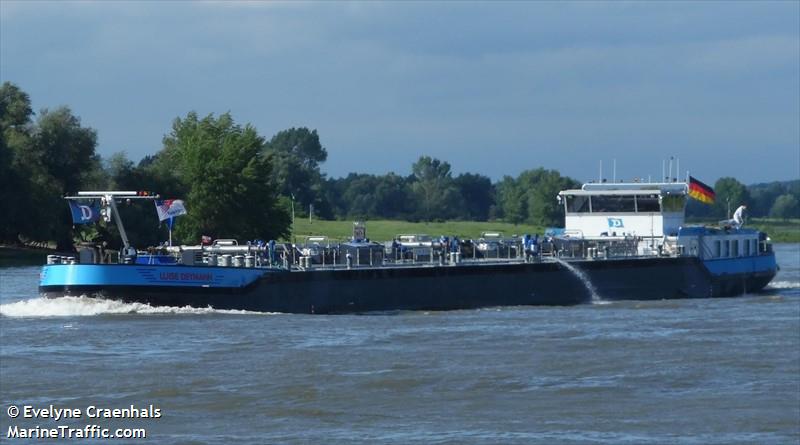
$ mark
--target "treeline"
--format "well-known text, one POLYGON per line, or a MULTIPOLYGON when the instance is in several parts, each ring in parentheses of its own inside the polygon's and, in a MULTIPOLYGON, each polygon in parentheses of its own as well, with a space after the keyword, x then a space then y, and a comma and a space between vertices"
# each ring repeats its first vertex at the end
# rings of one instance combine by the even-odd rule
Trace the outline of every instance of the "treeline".
POLYGON ((800 179, 789 181, 765 183, 746 186, 734 178, 730 177, 724 177, 716 181, 713 186, 716 196, 714 205, 707 205, 690 199, 687 209, 687 216, 700 219, 727 219, 736 208, 742 204, 747 205, 749 217, 774 218, 781 219, 800 218, 800 179))
MULTIPOLYGON (((179 241, 194 243, 203 235, 242 239, 274 239, 289 236, 292 217, 307 217, 310 212, 321 219, 399 219, 415 221, 456 220, 523 222, 546 226, 563 225, 563 212, 556 200, 557 191, 580 186, 580 182, 543 168, 524 171, 516 177, 507 176, 494 184, 487 176, 471 173, 454 175, 448 162, 424 156, 411 165, 410 174, 389 173, 384 175, 352 173, 342 178, 327 178, 320 170, 328 155, 316 130, 292 127, 266 139, 250 124, 238 125, 229 113, 202 117, 193 112, 175 120, 159 151, 135 164, 122 151, 104 160, 96 153, 97 135, 93 128, 84 127, 68 107, 33 112, 28 94, 7 81, 0 90, 0 242, 13 244, 37 241, 56 241, 60 249, 69 249, 75 240, 107 241, 112 247, 120 244, 115 228, 102 225, 72 226, 64 195, 82 190, 146 190, 158 192, 165 198, 184 198, 189 214, 178 218, 173 235, 179 241)), ((743 202, 750 205, 750 216, 800 217, 800 182, 762 184, 746 187, 732 178, 721 178, 715 185, 717 200, 713 207, 694 202, 689 204, 689 216, 726 218, 728 201, 734 209, 743 202)), ((138 204, 120 207, 130 239, 136 245, 155 245, 166 238, 166 229, 154 230, 159 225, 154 208, 138 204)))
POLYGON ((562 219, 563 213, 557 205, 555 197, 559 190, 578 185, 575 180, 561 176, 558 172, 541 168, 523 172, 517 178, 507 177, 494 185, 488 177, 467 172, 453 177, 449 163, 424 156, 412 165, 411 174, 405 177, 392 173, 384 175, 373 175, 353 173, 343 178, 326 180, 326 199, 330 203, 333 217, 340 219, 400 219, 414 221, 468 220, 475 221, 500 220, 516 223, 527 222, 542 225, 556 225, 562 219))

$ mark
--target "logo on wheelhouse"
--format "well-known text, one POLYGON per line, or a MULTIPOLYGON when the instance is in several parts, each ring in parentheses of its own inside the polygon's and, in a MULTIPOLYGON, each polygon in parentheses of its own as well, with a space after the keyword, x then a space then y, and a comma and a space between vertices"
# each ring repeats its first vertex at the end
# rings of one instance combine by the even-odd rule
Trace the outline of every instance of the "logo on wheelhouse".
POLYGON ((607 218, 608 222, 608 227, 611 228, 624 228, 623 221, 621 218, 607 218))

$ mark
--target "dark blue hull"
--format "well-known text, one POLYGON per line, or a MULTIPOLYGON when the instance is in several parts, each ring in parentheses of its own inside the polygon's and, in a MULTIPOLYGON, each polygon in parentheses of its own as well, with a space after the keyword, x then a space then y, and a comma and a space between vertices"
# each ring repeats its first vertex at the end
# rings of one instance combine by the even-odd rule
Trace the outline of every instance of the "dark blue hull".
MULTIPOLYGON (((564 266, 554 262, 529 263, 463 264, 455 266, 414 266, 363 268, 290 272, 273 269, 124 265, 54 265, 43 268, 40 292, 50 297, 69 295, 88 295, 161 306, 189 306, 269 312, 304 313, 343 313, 404 310, 446 310, 498 306, 529 305, 572 305, 591 301, 591 293, 584 283, 564 266)), ((602 300, 697 298, 730 296, 761 290, 775 276, 774 258, 747 270, 725 268, 726 272, 713 273, 703 261, 692 257, 646 258, 571 262, 586 274, 602 300)))
POLYGON ((579 264, 597 289, 602 299, 611 300, 659 300, 664 299, 729 297, 760 291, 776 276, 777 268, 772 255, 765 255, 757 266, 746 270, 730 270, 714 273, 703 260, 693 257, 638 259, 623 259, 603 261, 584 261, 579 264))

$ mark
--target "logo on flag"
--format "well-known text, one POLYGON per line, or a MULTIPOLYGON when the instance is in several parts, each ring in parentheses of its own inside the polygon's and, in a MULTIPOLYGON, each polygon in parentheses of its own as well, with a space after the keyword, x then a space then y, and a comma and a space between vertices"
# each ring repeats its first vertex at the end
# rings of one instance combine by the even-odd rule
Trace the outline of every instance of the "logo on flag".
POLYGON ((160 222, 177 216, 186 214, 187 212, 185 208, 183 200, 156 200, 155 204, 160 222))
POLYGON ((80 204, 70 199, 69 203, 73 224, 89 224, 98 221, 100 217, 100 208, 98 203, 94 202, 89 205, 80 204))

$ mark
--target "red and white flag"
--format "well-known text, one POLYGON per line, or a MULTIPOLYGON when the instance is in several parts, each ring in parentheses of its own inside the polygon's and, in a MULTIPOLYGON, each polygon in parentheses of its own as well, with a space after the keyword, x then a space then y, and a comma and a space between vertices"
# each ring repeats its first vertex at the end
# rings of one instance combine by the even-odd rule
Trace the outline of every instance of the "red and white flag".
POLYGON ((186 214, 187 212, 185 208, 183 200, 156 200, 155 203, 158 216, 160 221, 163 221, 173 217, 186 214))

